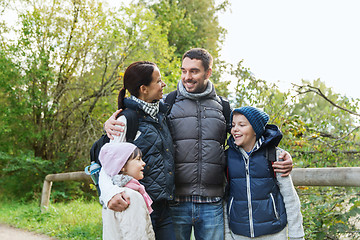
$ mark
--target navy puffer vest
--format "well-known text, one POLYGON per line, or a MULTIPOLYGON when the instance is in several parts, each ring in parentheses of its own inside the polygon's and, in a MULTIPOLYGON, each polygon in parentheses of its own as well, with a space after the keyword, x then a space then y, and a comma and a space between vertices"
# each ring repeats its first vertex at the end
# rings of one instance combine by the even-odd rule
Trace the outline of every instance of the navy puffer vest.
POLYGON ((248 162, 243 158, 242 154, 235 144, 232 135, 228 141, 229 146, 228 153, 228 165, 229 173, 230 195, 228 201, 228 208, 229 226, 233 233, 249 237, 256 237, 264 235, 277 233, 283 229, 287 223, 287 219, 284 202, 278 186, 271 170, 270 162, 266 159, 266 147, 271 146, 277 146, 282 136, 278 128, 274 125, 267 125, 262 139, 263 143, 259 148, 251 153, 248 162))

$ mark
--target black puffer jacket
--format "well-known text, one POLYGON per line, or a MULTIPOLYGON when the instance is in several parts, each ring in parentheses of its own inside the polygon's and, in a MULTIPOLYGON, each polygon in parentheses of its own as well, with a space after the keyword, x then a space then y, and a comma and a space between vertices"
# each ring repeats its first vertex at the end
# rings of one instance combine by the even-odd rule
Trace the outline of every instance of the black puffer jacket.
POLYGON ((226 127, 226 122, 222 110, 222 106, 220 98, 216 94, 214 88, 209 94, 196 100, 189 99, 184 96, 178 91, 177 97, 169 115, 169 126, 173 138, 175 149, 175 186, 176 194, 180 196, 191 196, 195 195, 207 197, 223 197, 224 172, 225 164, 224 147, 226 127))
POLYGON ((166 115, 169 107, 160 101, 160 110, 157 116, 158 121, 156 121, 143 111, 138 103, 128 98, 124 100, 125 106, 138 112, 139 118, 139 125, 138 129, 141 133, 139 137, 133 143, 142 150, 143 159, 146 164, 144 171, 144 178, 140 181, 145 187, 148 194, 149 194, 153 201, 162 200, 160 199, 172 200, 174 192, 174 150, 170 133, 166 120, 166 115))

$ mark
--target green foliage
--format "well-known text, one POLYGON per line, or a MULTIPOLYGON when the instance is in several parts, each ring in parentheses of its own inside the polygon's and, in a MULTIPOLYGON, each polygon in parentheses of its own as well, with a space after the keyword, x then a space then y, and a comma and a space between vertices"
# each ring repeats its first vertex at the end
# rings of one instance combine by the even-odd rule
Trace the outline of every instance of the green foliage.
POLYGON ((299 191, 302 204, 302 208, 304 223, 304 228, 306 236, 306 239, 338 239, 345 236, 351 239, 360 239, 360 235, 354 223, 360 221, 360 208, 359 206, 360 202, 355 189, 348 188, 322 187, 313 187, 311 188, 304 188, 299 191))
POLYGON ((220 47, 224 39, 226 31, 223 27, 220 26, 218 20, 217 13, 221 11, 225 11, 229 3, 227 0, 223 1, 217 6, 215 4, 215 0, 199 0, 195 1, 191 0, 184 0, 178 1, 179 7, 186 9, 186 15, 190 16, 192 22, 196 28, 196 32, 193 35, 195 39, 199 39, 197 45, 193 45, 193 47, 201 47, 207 49, 211 53, 214 58, 217 58, 219 53, 220 47))
POLYGON ((103 121, 103 112, 111 113, 116 106, 116 95, 121 86, 120 82, 124 69, 130 62, 143 59, 157 62, 160 68, 169 73, 163 78, 169 82, 175 82, 179 75, 175 73, 179 62, 173 58, 173 48, 169 46, 166 38, 152 12, 139 5, 124 6, 113 11, 104 9, 100 1, 36 1, 33 5, 28 5, 20 16, 21 28, 18 33, 18 38, 14 43, 10 42, 0 50, 0 74, 4 80, 1 85, 2 108, 8 114, 0 120, 4 123, 0 134, 9 147, 1 146, 2 150, 15 152, 19 149, 33 150, 36 156, 53 162, 64 156, 68 159, 57 171, 78 168, 81 163, 78 159, 88 154, 89 143, 93 141, 94 129, 101 129, 98 120, 103 121))
MULTIPOLYGON (((118 9, 106 9, 100 1, 53 1, 43 0, 41 1, 20 1, 22 12, 19 12, 19 26, 14 41, 5 41, 0 44, 0 106, 2 114, 0 121, 1 180, 3 190, 10 194, 20 194, 25 199, 37 198, 40 191, 42 182, 46 174, 83 169, 88 162, 88 155, 91 144, 99 137, 102 123, 117 107, 116 100, 124 70, 129 63, 139 60, 148 60, 156 62, 161 69, 168 74, 163 75, 164 80, 174 86, 179 76, 179 60, 173 57, 175 47, 170 47, 167 39, 153 13, 142 5, 123 6, 118 9), (20 180, 23 184, 17 184, 20 180)), ((84 190, 75 183, 66 183, 58 187, 53 196, 57 199, 68 199, 84 190)), ((5 38, 5 32, 1 32, 1 39, 5 38)), ((11 5, 2 4, 5 10, 11 5)))
POLYGON ((2 200, 0 206, 0 222, 5 223, 20 228, 26 229, 31 231, 48 235, 57 239, 102 239, 102 230, 101 207, 98 202, 94 201, 89 202, 79 199, 79 200, 63 203, 51 204, 47 212, 41 213, 37 202, 24 203, 6 200, 2 200))
MULTIPOLYGON (((0 173, 0 189, 3 194, 12 197, 16 197, 21 200, 24 201, 40 199, 42 185, 46 175, 50 173, 56 173, 56 170, 61 168, 66 159, 60 159, 54 163, 49 161, 45 161, 39 157, 35 157, 32 151, 20 152, 16 155, 10 155, 4 152, 0 152, 0 167, 2 170, 0 173)), ((51 195, 51 201, 54 202, 67 200, 71 200, 74 196, 90 198, 94 195, 92 191, 90 192, 89 186, 81 182, 55 182, 53 185, 53 191, 51 195)))
POLYGON ((196 33, 196 28, 192 21, 191 17, 186 14, 187 10, 179 5, 179 1, 163 0, 156 3, 150 4, 155 13, 157 19, 160 23, 165 34, 167 34, 170 47, 171 45, 176 47, 175 53, 174 51, 176 57, 181 58, 184 53, 192 47, 197 46, 200 40, 192 36, 196 33))
POLYGON ((216 6, 214 0, 200 0, 196 1, 190 0, 141 0, 138 2, 144 2, 153 9, 156 14, 158 20, 162 26, 164 31, 168 37, 169 45, 175 47, 175 53, 176 57, 181 58, 184 53, 188 50, 195 47, 201 47, 206 49, 217 59, 220 47, 223 42, 226 31, 224 28, 219 25, 217 14, 218 13, 225 10, 229 5, 229 1, 227 0, 221 2, 216 6))
POLYGON ((0 188, 3 193, 12 196, 17 196, 21 199, 26 200, 30 199, 39 198, 39 194, 41 193, 42 182, 46 174, 45 173, 52 167, 48 161, 44 161, 40 158, 34 157, 32 152, 25 152, 15 156, 13 155, 9 155, 3 152, 0 152, 0 165, 2 170, 1 174, 0 183, 0 188))
MULTIPOLYGON (((299 87, 298 90, 299 95, 296 103, 291 110, 290 115, 299 115, 304 116, 307 123, 322 123, 319 125, 317 125, 317 130, 322 131, 340 134, 344 132, 348 132, 350 127, 352 126, 353 120, 349 113, 343 111, 330 104, 324 98, 320 98, 316 93, 309 91, 303 87, 299 87)), ((311 86, 320 89, 326 96, 330 100, 337 103, 345 108, 351 109, 356 111, 356 107, 351 106, 349 99, 338 94, 333 92, 331 88, 326 88, 325 83, 320 81, 320 78, 311 82, 302 80, 302 86, 311 86)))
MULTIPOLYGON (((16 141, 15 137, 9 134, 11 131, 14 124, 14 115, 23 114, 23 109, 12 108, 17 104, 17 98, 12 98, 7 101, 4 100, 15 91, 12 87, 12 82, 19 77, 19 73, 16 68, 16 64, 13 63, 10 58, 8 58, 5 50, 0 50, 0 77, 3 81, 0 81, 0 87, 2 91, 0 91, 0 99, 2 104, 0 104, 0 109, 4 116, 0 120, 0 132, 6 134, 6 138, 3 134, 0 138, 0 150, 10 152, 14 151, 14 146, 8 143, 12 141, 16 141)), ((17 133, 21 138, 20 130, 21 129, 17 129, 17 133)))

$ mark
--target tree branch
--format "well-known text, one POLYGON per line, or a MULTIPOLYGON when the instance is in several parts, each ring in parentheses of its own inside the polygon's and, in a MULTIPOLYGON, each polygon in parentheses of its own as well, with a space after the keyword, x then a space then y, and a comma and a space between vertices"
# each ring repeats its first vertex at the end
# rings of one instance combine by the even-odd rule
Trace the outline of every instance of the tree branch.
POLYGON ((292 84, 297 87, 298 87, 298 90, 295 90, 300 94, 305 94, 311 92, 312 92, 318 95, 323 98, 332 105, 336 107, 353 115, 360 116, 360 114, 356 112, 350 110, 346 108, 340 106, 335 103, 326 96, 323 93, 319 88, 308 85, 304 86, 300 86, 295 84, 292 84), (303 92, 300 90, 305 89, 303 92), (307 88, 309 89, 306 89, 307 88))
MULTIPOLYGON (((352 154, 360 154, 360 151, 354 150, 345 151, 341 151, 336 149, 327 149, 334 153, 352 154)), ((325 151, 317 151, 315 150, 311 151, 295 150, 291 150, 291 152, 294 152, 302 154, 321 154, 325 151)))
POLYGON ((350 134, 354 132, 360 128, 360 126, 358 126, 356 127, 344 135, 339 137, 331 134, 330 133, 320 132, 322 131, 317 131, 315 132, 319 133, 321 137, 325 137, 330 138, 335 140, 333 141, 337 141, 342 140, 349 136, 350 134))

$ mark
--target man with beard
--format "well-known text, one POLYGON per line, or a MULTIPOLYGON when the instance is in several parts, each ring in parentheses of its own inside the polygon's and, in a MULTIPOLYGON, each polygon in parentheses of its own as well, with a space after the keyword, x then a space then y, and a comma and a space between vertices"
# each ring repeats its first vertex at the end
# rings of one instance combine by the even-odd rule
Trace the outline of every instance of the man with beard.
MULTIPOLYGON (((168 116, 170 129, 175 149, 175 200, 171 207, 173 221, 177 240, 190 240, 192 228, 196 239, 214 239, 219 240, 224 239, 224 225, 223 202, 225 179, 225 169, 226 161, 224 151, 226 132, 230 131, 225 119, 230 119, 230 116, 224 116, 222 100, 216 93, 214 86, 210 80, 212 69, 213 58, 205 49, 195 48, 186 52, 182 57, 181 80, 178 84, 175 101, 168 116)), ((286 161, 277 162, 273 165, 276 172, 289 174, 292 168, 291 156, 285 152, 280 157, 286 161)), ((117 131, 121 131, 121 127, 114 126, 123 124, 115 120, 116 112, 106 123, 104 127, 109 137, 111 134, 118 135, 117 131)), ((120 209, 121 203, 126 208, 126 201, 122 200, 119 194, 109 202, 108 208, 120 209)))

